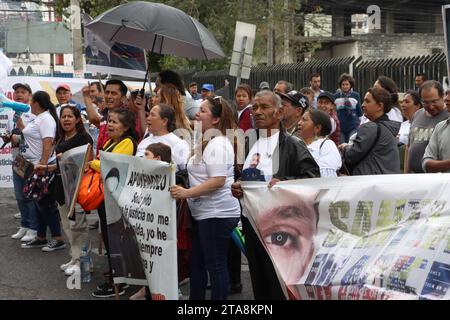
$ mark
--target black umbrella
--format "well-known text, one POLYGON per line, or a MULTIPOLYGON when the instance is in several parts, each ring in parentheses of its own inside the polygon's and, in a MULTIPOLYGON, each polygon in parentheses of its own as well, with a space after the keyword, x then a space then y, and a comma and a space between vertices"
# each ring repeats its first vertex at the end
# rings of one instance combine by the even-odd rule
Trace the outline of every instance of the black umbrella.
POLYGON ((163 4, 140 1, 136 1, 117 6, 96 17, 93 21, 85 26, 102 37, 102 38, 146 49, 156 53, 165 54, 188 58, 201 59, 212 59, 225 57, 224 53, 212 34, 200 22, 178 9, 163 4))

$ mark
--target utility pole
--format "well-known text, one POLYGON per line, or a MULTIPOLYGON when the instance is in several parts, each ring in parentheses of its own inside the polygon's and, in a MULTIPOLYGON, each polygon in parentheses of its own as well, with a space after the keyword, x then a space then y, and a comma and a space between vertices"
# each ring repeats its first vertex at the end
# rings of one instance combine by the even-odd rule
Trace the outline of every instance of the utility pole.
POLYGON ((289 4, 289 0, 284 0, 283 12, 284 22, 284 35, 283 33, 284 42, 283 59, 282 63, 286 64, 291 62, 290 59, 290 23, 289 4))
POLYGON ((268 0, 268 19, 269 24, 267 38, 267 64, 272 66, 275 62, 275 50, 274 42, 275 38, 274 17, 274 5, 273 0, 268 0))
POLYGON ((83 49, 81 31, 81 19, 80 0, 70 0, 71 16, 72 39, 73 53, 73 59, 74 77, 83 77, 83 49))

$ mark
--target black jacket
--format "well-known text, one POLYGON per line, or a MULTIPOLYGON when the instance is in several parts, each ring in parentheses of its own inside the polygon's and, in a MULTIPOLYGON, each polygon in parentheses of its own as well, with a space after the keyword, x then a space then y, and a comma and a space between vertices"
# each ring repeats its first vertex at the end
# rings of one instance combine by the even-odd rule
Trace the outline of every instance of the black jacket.
POLYGON ((304 142, 297 137, 288 135, 284 130, 280 130, 279 141, 279 147, 275 150, 273 162, 274 168, 274 172, 276 172, 273 177, 282 180, 290 180, 320 177, 320 171, 319 167, 307 148, 304 142), (279 159, 279 163, 278 170, 276 169, 277 159, 279 159))

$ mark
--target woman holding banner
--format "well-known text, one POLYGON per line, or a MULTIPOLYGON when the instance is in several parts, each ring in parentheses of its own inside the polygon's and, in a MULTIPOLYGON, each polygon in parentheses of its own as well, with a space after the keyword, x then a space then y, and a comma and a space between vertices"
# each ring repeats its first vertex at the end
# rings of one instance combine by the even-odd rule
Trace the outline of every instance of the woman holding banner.
POLYGON ((227 102, 219 97, 210 97, 201 104, 200 110, 196 116, 196 120, 201 122, 203 137, 195 149, 194 154, 190 159, 187 167, 191 189, 186 189, 180 186, 171 186, 171 195, 176 199, 187 199, 194 221, 194 230, 191 261, 190 266, 190 300, 204 300, 206 291, 208 274, 211 282, 211 300, 226 300, 228 295, 229 279, 227 264, 228 247, 232 231, 237 225, 240 215, 240 208, 238 200, 232 197, 231 186, 234 180, 234 157, 233 144, 225 137, 227 129, 233 129, 237 127, 231 108, 227 102))
MULTIPOLYGON (((135 117, 133 113, 126 109, 119 108, 109 111, 107 130, 109 139, 105 144, 102 149, 105 152, 109 152, 131 156, 136 154, 137 146, 135 129, 135 117)), ((111 297, 115 295, 111 266, 111 261, 107 228, 105 204, 103 202, 97 210, 99 215, 102 236, 108 255, 109 273, 107 277, 108 279, 105 284, 98 286, 98 290, 91 294, 95 297, 111 297)), ((101 166, 99 157, 91 162, 90 163, 90 168, 100 173, 100 168, 101 166)), ((119 295, 125 294, 124 285, 120 284, 117 286, 119 295)))
MULTIPOLYGON (((65 203, 65 193, 59 171, 59 164, 51 167, 49 165, 49 170, 53 169, 58 171, 54 183, 58 187, 54 188, 56 199, 59 205, 59 209, 62 225, 71 246, 71 260, 67 263, 61 265, 60 268, 69 276, 80 270, 80 261, 81 249, 83 245, 87 240, 88 236, 88 231, 86 217, 85 213, 79 206, 75 207, 75 221, 69 221, 68 215, 70 207, 70 203, 65 203)), ((88 144, 93 145, 93 139, 86 131, 81 118, 81 112, 73 105, 67 104, 62 106, 60 113, 60 126, 58 127, 59 137, 55 148, 58 160, 63 153, 74 148, 88 144)), ((90 161, 92 158, 92 148, 91 153, 88 157, 90 161)))

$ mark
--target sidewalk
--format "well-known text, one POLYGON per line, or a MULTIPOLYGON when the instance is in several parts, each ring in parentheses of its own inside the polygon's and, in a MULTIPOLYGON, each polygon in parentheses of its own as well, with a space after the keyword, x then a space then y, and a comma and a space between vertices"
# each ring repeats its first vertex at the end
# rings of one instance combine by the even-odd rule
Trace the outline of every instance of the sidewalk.
MULTIPOLYGON (((91 293, 96 290, 96 286, 104 282, 103 272, 107 270, 105 256, 93 255, 94 261, 94 270, 91 283, 87 284, 81 284, 81 290, 68 290, 66 284, 67 277, 60 271, 59 266, 69 260, 69 249, 46 253, 41 251, 40 248, 32 249, 20 249, 20 242, 9 237, 15 233, 20 225, 20 220, 14 219, 13 215, 18 212, 17 206, 12 189, 0 189, 0 300, 106 300, 92 297, 91 293)), ((228 299, 243 300, 253 298, 248 270, 245 259, 243 259, 242 278, 244 288, 242 294, 231 295, 228 299)), ((94 248, 98 246, 98 229, 88 231, 94 248)), ((126 290, 126 294, 119 298, 126 300, 140 288, 136 286, 131 286, 126 290)), ((182 294, 187 296, 189 291, 189 284, 181 285, 182 294)), ((98 219, 96 214, 92 214, 87 217, 90 223, 98 219)), ((211 294, 207 290, 207 297, 211 294)), ((115 298, 107 298, 113 300, 115 298)))

